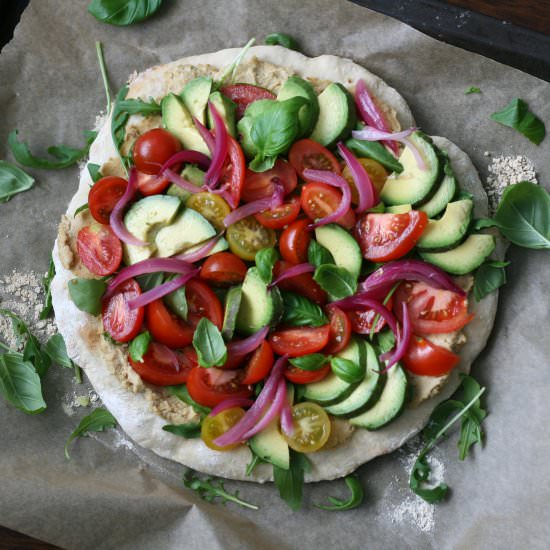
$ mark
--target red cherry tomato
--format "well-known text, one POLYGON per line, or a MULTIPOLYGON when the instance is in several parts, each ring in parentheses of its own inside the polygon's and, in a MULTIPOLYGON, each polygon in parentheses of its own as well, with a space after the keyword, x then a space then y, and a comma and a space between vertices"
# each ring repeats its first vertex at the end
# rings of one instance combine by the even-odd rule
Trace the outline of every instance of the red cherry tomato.
POLYGON ((245 373, 242 382, 244 384, 254 384, 266 378, 273 366, 274 362, 274 356, 272 348, 268 341, 263 341, 259 348, 255 350, 245 368, 245 373))
MULTIPOLYGON (((315 220, 326 217, 334 212, 340 204, 342 199, 342 193, 339 189, 323 183, 317 182, 308 183, 302 187, 301 198, 302 209, 311 220, 315 220)), ((335 222, 347 229, 351 229, 355 224, 356 217, 354 211, 350 209, 341 217, 335 222)))
POLYGON ((297 186, 297 175, 295 170, 289 163, 282 159, 277 159, 273 168, 263 172, 254 172, 247 169, 242 194, 242 198, 245 202, 249 202, 260 199, 271 197, 275 189, 275 183, 279 183, 283 185, 286 195, 292 192, 297 186))
POLYGON ((452 370, 460 361, 460 357, 452 352, 442 347, 438 346, 423 338, 413 335, 408 348, 402 359, 405 368, 414 374, 425 376, 441 376, 446 374, 452 370))
POLYGON ((309 219, 300 219, 293 222, 286 228, 282 232, 279 239, 279 247, 282 258, 288 262, 297 264, 307 262, 308 260, 308 250, 311 239, 311 233, 307 229, 308 225, 311 223, 309 219))
POLYGON ((137 187, 140 193, 145 196, 148 196, 162 193, 171 183, 169 179, 152 174, 148 174, 137 171, 137 187))
POLYGON ((356 226, 356 238, 361 248, 364 258, 374 262, 384 262, 400 258, 412 250, 425 228, 428 222, 426 213, 414 210, 403 214, 367 214, 361 217, 356 226))
POLYGON ((231 285, 243 282, 247 271, 247 266, 239 257, 232 253, 228 252, 219 252, 208 257, 201 267, 201 278, 206 280, 210 283, 224 285, 231 285))
POLYGON ((193 348, 186 348, 181 352, 175 352, 169 353, 167 346, 153 341, 149 345, 147 352, 143 357, 143 361, 135 361, 129 356, 129 363, 145 382, 159 386, 166 386, 182 384, 187 382, 190 373, 193 368, 197 366, 197 357, 193 348), (178 361, 177 367, 173 364, 172 360, 174 353, 178 361))
POLYGON ((326 354, 335 354, 345 349, 349 342, 351 337, 351 322, 346 313, 336 306, 327 306, 327 312, 329 317, 330 331, 330 338, 329 343, 323 351, 326 354))
POLYGON ((213 407, 226 400, 233 397, 249 398, 253 392, 252 386, 242 384, 242 379, 244 374, 244 370, 224 370, 213 367, 209 368, 196 367, 191 370, 187 383, 187 388, 192 399, 203 406, 213 407))
POLYGON ((127 181, 123 178, 111 176, 107 176, 100 179, 96 182, 90 190, 88 197, 88 203, 91 215, 97 221, 102 224, 108 225, 110 222, 110 215, 116 204, 125 192, 127 185, 127 181))
POLYGON ((288 158, 294 168, 302 179, 306 179, 303 173, 305 169, 328 170, 337 174, 341 174, 340 164, 334 155, 327 149, 317 142, 310 139, 303 139, 294 143, 289 152, 288 158))
POLYGON ((144 313, 144 308, 140 307, 135 309, 130 309, 128 302, 142 294, 138 283, 134 279, 130 279, 118 287, 114 295, 102 301, 102 316, 103 326, 105 330, 115 341, 122 342, 127 342, 133 339, 140 331, 143 323, 144 313))
POLYGON ((224 165, 220 179, 220 187, 228 183, 228 190, 231 204, 235 209, 240 201, 246 173, 246 161, 239 143, 232 137, 228 136, 229 140, 228 147, 228 155, 224 165))
POLYGON ((297 196, 292 196, 290 200, 282 204, 281 206, 274 209, 265 211, 254 215, 257 220, 265 227, 273 229, 281 229, 294 221, 297 217, 300 211, 300 198, 297 196))
POLYGON ((181 145, 178 139, 167 130, 160 128, 155 128, 141 135, 136 141, 133 148, 133 158, 136 168, 141 172, 148 174, 157 174, 163 163, 176 153, 182 149, 181 145))
POLYGON ((249 104, 261 99, 276 99, 276 96, 267 89, 257 86, 249 84, 233 84, 221 88, 221 93, 237 104, 237 119, 240 119, 244 114, 249 104))
POLYGON ((269 340, 274 352, 279 355, 287 355, 290 357, 296 357, 318 352, 322 350, 328 343, 330 334, 330 324, 319 327, 302 327, 281 329, 271 334, 269 340))
MULTIPOLYGON (((323 305, 327 299, 327 294, 318 284, 313 278, 313 273, 304 273, 281 281, 276 285, 281 289, 299 294, 320 305, 323 305)), ((295 265, 284 261, 277 261, 274 267, 274 278, 276 278, 282 273, 295 265)))
POLYGON ((284 372, 284 375, 286 379, 295 384, 305 384, 317 382, 322 380, 330 373, 331 369, 330 364, 327 364, 320 369, 313 371, 304 370, 294 366, 289 365, 284 372))
POLYGON ((413 283, 405 282, 399 286, 394 296, 394 311, 401 321, 403 303, 407 304, 411 325, 415 334, 426 335, 432 334, 449 333, 460 329, 470 322, 475 315, 468 313, 467 298, 449 290, 437 289, 420 282, 413 283))
POLYGON ((77 237, 77 248, 78 254, 82 262, 90 271, 96 275, 105 276, 114 273, 118 268, 122 259, 122 246, 120 241, 109 226, 105 225, 94 224, 80 230, 77 237))
MULTIPOLYGON (((352 331, 359 334, 370 334, 372 329, 372 325, 376 317, 376 312, 371 309, 366 309, 362 310, 353 310, 347 312, 352 326, 352 331)), ((379 316, 374 332, 375 333, 379 332, 387 324, 383 317, 379 316)), ((393 297, 386 303, 386 308, 391 311, 393 303, 393 297)))

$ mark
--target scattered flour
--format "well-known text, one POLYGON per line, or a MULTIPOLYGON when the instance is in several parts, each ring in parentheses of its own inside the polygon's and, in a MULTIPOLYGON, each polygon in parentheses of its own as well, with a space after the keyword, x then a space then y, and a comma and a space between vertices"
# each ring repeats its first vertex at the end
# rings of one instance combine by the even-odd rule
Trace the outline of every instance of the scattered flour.
POLYGON ((66 415, 71 416, 75 415, 80 408, 89 408, 87 407, 95 408, 101 405, 101 402, 96 392, 92 390, 87 391, 85 388, 75 387, 75 389, 66 393, 62 407, 66 415))

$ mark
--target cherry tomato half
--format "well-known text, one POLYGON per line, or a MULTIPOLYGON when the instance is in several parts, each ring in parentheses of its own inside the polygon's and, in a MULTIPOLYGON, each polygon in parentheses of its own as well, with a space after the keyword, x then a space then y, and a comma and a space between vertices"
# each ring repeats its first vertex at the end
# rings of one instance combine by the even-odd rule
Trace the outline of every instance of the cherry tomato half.
POLYGON ((88 203, 91 215, 97 221, 102 224, 108 225, 110 222, 110 215, 116 204, 125 192, 127 185, 127 181, 123 178, 112 176, 107 176, 98 180, 89 191, 88 199, 88 203))
POLYGON ((102 301, 102 316, 103 326, 105 330, 115 341, 122 342, 127 342, 133 339, 140 331, 143 323, 144 313, 144 308, 140 307, 135 309, 130 309, 128 302, 142 294, 138 283, 133 279, 129 279, 118 287, 114 295, 102 301))
POLYGON ((303 173, 305 169, 328 170, 337 174, 341 173, 339 162, 331 152, 319 143, 310 139, 303 139, 294 143, 290 149, 288 157, 291 164, 302 179, 306 179, 303 173))
MULTIPOLYGON (((388 174, 383 166, 375 160, 368 158, 357 158, 359 162, 365 169, 378 194, 381 191, 386 181, 388 174)), ((355 185, 354 179, 347 165, 346 165, 342 171, 342 175, 350 185, 351 196, 353 204, 359 204, 359 196, 358 191, 355 185)))
POLYGON ((343 350, 349 343, 351 336, 351 324, 350 320, 345 312, 336 306, 329 305, 327 308, 327 312, 329 317, 330 331, 330 338, 329 343, 324 350, 324 354, 334 354, 343 350))
POLYGON ((296 172, 292 166, 286 161, 282 159, 277 159, 273 168, 263 172, 255 172, 247 170, 242 191, 242 198, 245 202, 249 202, 260 199, 271 197, 274 192, 276 183, 283 184, 286 196, 295 189, 298 181, 296 172))
POLYGON ((237 256, 230 252, 219 252, 208 257, 201 267, 201 278, 206 280, 210 283, 224 285, 231 285, 243 282, 247 271, 247 265, 237 256))
MULTIPOLYGON (((334 212, 340 204, 342 199, 342 192, 338 189, 324 183, 316 182, 312 182, 302 186, 301 199, 302 209, 311 220, 315 220, 326 217, 334 212)), ((351 229, 355 224, 356 217, 354 211, 350 209, 341 217, 335 222, 347 229, 351 229)))
POLYGON ((331 430, 331 423, 328 415, 322 407, 316 403, 306 402, 302 402, 293 406, 291 411, 294 429, 291 435, 283 434, 289 446, 296 451, 304 453, 313 452, 322 448, 328 440, 331 430))
POLYGON ((187 383, 187 388, 192 399, 203 406, 214 407, 227 399, 234 397, 240 397, 247 398, 251 396, 253 392, 252 386, 242 385, 243 370, 224 370, 213 367, 209 368, 196 367, 191 370, 187 383))
POLYGON ((133 148, 133 158, 136 168, 141 172, 148 174, 157 174, 161 166, 165 162, 176 153, 180 151, 182 147, 178 139, 167 130, 160 128, 156 128, 146 132, 139 137, 136 141, 133 148))
POLYGON ((268 341, 264 340, 260 346, 254 352, 245 368, 245 373, 242 382, 244 384, 254 384, 266 378, 274 364, 274 356, 272 348, 268 341))
POLYGON ((301 327, 281 329, 271 334, 269 340, 274 352, 279 355, 287 355, 290 357, 296 357, 318 352, 322 350, 328 343, 330 334, 330 324, 319 327, 301 327))
POLYGON ((148 196, 162 193, 171 183, 170 179, 153 174, 149 174, 138 171, 137 174, 137 187, 140 193, 145 196, 148 196))
POLYGON ((282 232, 279 239, 279 247, 282 258, 288 262, 297 264, 307 262, 308 260, 308 250, 311 239, 311 233, 307 229, 308 225, 311 223, 309 219, 300 219, 293 222, 286 228, 282 232))
POLYGON ((240 201, 245 178, 246 168, 246 161, 239 143, 232 137, 228 135, 228 154, 222 172, 220 179, 220 187, 226 184, 228 185, 228 195, 226 198, 232 207, 236 208, 240 201))
MULTIPOLYGON (((327 294, 318 284, 313 278, 313 273, 304 273, 281 281, 276 285, 281 289, 299 294, 320 305, 323 305, 327 299, 327 294)), ((295 265, 284 261, 279 261, 275 264, 273 273, 275 278, 279 276, 279 275, 295 265)))
POLYGON ((241 444, 239 442, 221 447, 215 444, 214 441, 238 423, 242 419, 245 414, 244 408, 234 407, 225 410, 214 416, 208 415, 203 419, 201 427, 201 438, 208 448, 218 451, 227 451, 236 448, 241 444))
POLYGON ((297 196, 292 196, 290 200, 282 204, 281 206, 274 209, 264 211, 253 216, 265 227, 273 229, 282 229, 296 219, 300 211, 300 198, 297 196))
POLYGON ((237 104, 237 119, 240 119, 244 114, 248 105, 255 101, 262 99, 276 99, 276 96, 267 89, 257 86, 249 84, 233 84, 221 88, 221 93, 237 104))
MULTIPOLYGON (((375 311, 371 309, 364 309, 360 310, 352 310, 347 312, 352 326, 352 331, 358 334, 370 334, 372 329, 372 325, 377 315, 375 311)), ((387 324, 383 317, 379 316, 373 333, 378 333, 387 324)), ((391 311, 393 303, 393 297, 391 297, 386 304, 386 308, 391 311)))
POLYGON ((109 225, 94 224, 83 228, 79 231, 77 238, 77 248, 79 257, 88 270, 96 275, 103 276, 109 275, 115 272, 118 268, 122 259, 122 244, 109 225))
POLYGON ((313 371, 306 370, 290 365, 284 370, 284 375, 286 379, 295 384, 305 384, 317 382, 323 380, 331 371, 330 363, 317 370, 313 371))
POLYGON ((413 335, 408 348, 402 359, 402 361, 407 370, 415 374, 423 376, 441 376, 451 371, 460 362, 460 357, 452 352, 442 347, 438 346, 423 338, 413 335))

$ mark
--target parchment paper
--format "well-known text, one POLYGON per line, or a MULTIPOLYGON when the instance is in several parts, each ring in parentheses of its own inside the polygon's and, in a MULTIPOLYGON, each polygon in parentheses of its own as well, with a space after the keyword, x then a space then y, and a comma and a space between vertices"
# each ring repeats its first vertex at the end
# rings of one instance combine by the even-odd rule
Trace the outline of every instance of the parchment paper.
MULTIPOLYGON (((83 413, 68 417, 61 405, 76 388, 68 371, 52 368, 44 384, 48 411, 32 418, 0 402, 0 523, 69 549, 232 548, 547 548, 550 535, 546 506, 550 498, 550 440, 548 436, 550 381, 548 357, 550 353, 548 301, 545 280, 550 273, 550 253, 510 249, 509 282, 501 293, 501 306, 490 344, 474 366, 474 375, 488 386, 487 446, 462 463, 456 459, 455 436, 435 450, 436 459, 445 465, 445 481, 452 487, 451 498, 433 509, 408 506, 415 500, 407 487, 411 448, 376 460, 358 470, 367 495, 361 508, 344 514, 323 512, 310 506, 329 495, 344 495, 341 481, 307 486, 304 510, 293 514, 279 498, 273 486, 227 483, 263 508, 258 512, 206 504, 181 486, 181 468, 138 449, 115 430, 76 443, 69 463, 63 457, 63 444, 83 413)), ((550 128, 550 84, 471 53, 438 42, 398 22, 342 0, 293 2, 188 0, 168 1, 155 19, 127 29, 102 25, 86 13, 87 1, 32 1, 16 30, 15 37, 0 55, 0 157, 7 159, 6 134, 16 126, 37 152, 55 143, 81 144, 83 130, 91 127, 105 104, 93 41, 103 41, 110 75, 117 88, 131 72, 183 56, 244 44, 253 35, 261 41, 268 32, 285 31, 298 38, 306 55, 329 53, 352 58, 379 75, 406 97, 420 125, 429 133, 446 136, 468 151, 485 177, 488 159, 483 152, 526 155, 535 162, 541 183, 547 185, 550 172, 550 137, 538 148, 517 133, 489 121, 489 115, 515 97, 522 97, 550 128), (472 85, 482 88, 482 94, 465 96, 464 91, 472 85)), ((0 206, 0 273, 46 269, 59 218, 77 185, 77 167, 55 172, 36 171, 37 187, 0 206)))

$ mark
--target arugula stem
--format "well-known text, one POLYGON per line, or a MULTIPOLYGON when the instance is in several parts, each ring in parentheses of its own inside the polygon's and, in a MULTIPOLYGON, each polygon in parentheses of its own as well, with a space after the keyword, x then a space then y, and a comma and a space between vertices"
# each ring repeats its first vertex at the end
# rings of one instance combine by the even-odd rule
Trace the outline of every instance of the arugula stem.
POLYGON ((254 44, 256 39, 252 38, 242 49, 231 64, 225 69, 221 77, 217 89, 221 88, 226 82, 229 76, 229 83, 232 83, 237 69, 243 58, 250 47, 254 44))
POLYGON ((107 115, 109 115, 111 111, 111 92, 107 72, 104 60, 103 49, 101 41, 96 41, 96 50, 99 64, 104 86, 107 103, 107 115))
POLYGON ((76 364, 74 364, 74 373, 75 379, 78 384, 82 384, 82 369, 76 364))

